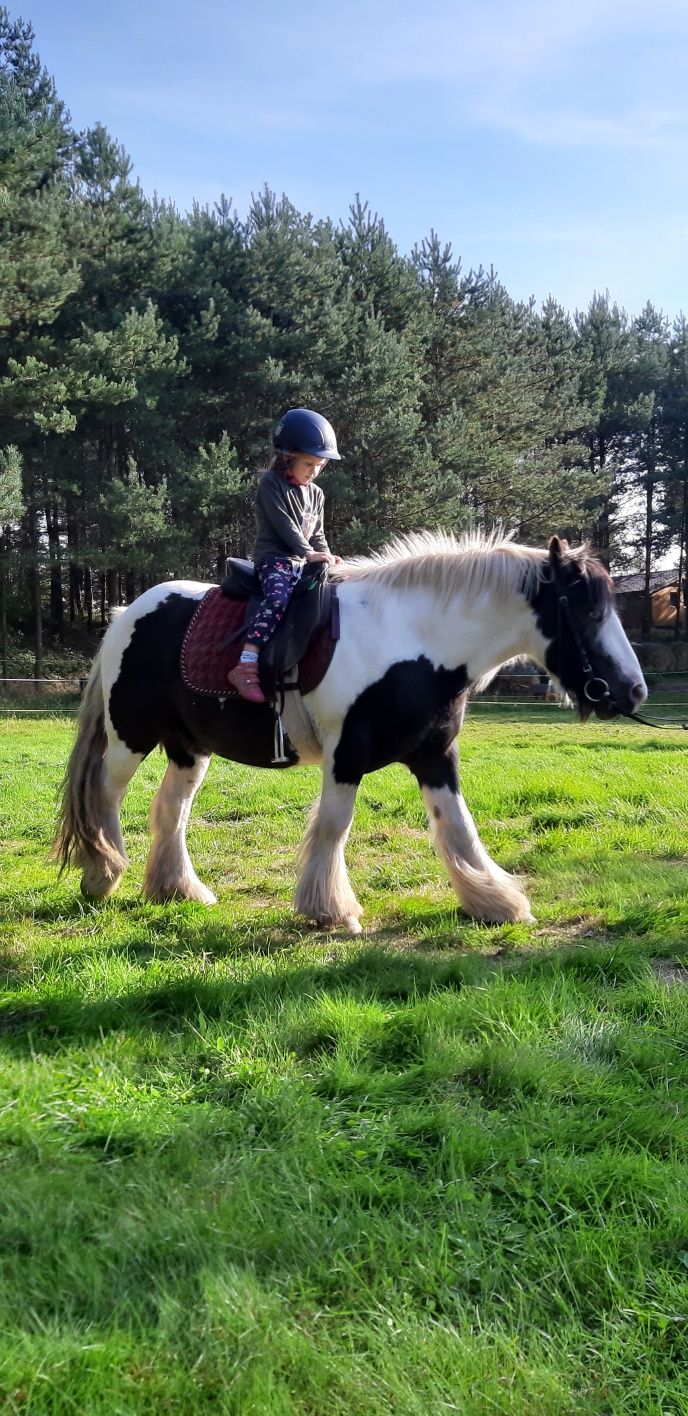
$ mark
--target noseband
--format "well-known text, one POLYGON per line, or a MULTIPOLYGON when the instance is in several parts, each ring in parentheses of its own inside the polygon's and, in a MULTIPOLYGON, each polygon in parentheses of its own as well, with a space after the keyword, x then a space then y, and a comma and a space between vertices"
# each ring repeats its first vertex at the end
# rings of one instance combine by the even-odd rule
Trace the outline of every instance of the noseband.
POLYGON ((581 582, 577 579, 568 589, 563 585, 557 570, 553 566, 553 575, 552 582, 557 593, 558 615, 558 637, 561 637, 562 628, 565 624, 580 661, 580 668, 584 679, 583 692, 586 699, 595 707, 606 704, 613 708, 616 714, 636 723, 659 728, 681 727, 688 731, 688 722, 674 723, 653 719, 635 712, 629 712, 623 709, 616 703, 606 680, 595 675, 586 649, 576 623, 569 599, 569 590, 581 582))

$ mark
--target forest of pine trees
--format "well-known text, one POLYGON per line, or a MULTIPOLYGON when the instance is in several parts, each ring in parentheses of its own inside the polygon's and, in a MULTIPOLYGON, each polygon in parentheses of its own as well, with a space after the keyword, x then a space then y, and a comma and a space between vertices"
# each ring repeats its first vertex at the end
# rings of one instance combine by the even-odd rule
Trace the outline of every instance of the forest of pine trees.
POLYGON ((32 635, 38 677, 44 640, 60 643, 72 629, 104 624, 108 609, 172 574, 215 580, 227 554, 251 552, 255 471, 266 462, 272 423, 290 405, 315 406, 334 423, 343 460, 324 472, 329 542, 341 553, 363 551, 408 528, 502 524, 536 544, 552 532, 592 540, 614 569, 645 570, 647 587, 654 562, 672 546, 685 567, 688 532, 688 324, 682 316, 672 325, 650 304, 632 319, 605 295, 594 294, 588 309, 572 317, 552 298, 541 308, 514 301, 492 271, 467 270, 433 231, 408 255, 399 252, 380 218, 357 198, 345 224, 314 219, 265 189, 242 219, 226 198, 185 215, 140 190, 125 152, 101 125, 77 133, 35 51, 32 27, 0 6, 0 673, 9 674, 15 636, 32 635))

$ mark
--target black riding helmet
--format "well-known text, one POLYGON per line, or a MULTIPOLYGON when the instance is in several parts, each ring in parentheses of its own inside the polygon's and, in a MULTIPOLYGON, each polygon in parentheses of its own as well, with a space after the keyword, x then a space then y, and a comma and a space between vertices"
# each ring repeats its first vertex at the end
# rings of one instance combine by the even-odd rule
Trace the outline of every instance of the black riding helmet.
POLYGON ((333 428, 326 418, 314 411, 303 408, 292 408, 285 413, 276 425, 273 435, 273 445, 277 450, 288 453, 300 453, 329 460, 341 460, 333 428))

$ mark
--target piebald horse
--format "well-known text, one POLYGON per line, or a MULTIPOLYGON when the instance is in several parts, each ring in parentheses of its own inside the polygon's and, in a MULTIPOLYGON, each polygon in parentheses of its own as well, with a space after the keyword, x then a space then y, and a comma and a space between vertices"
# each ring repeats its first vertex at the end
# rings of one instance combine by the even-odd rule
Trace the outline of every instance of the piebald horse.
MULTIPOLYGON (((394 762, 406 765, 415 776, 426 803, 434 843, 466 913, 478 919, 495 922, 531 919, 529 902, 519 881, 497 865, 483 847, 459 786, 457 739, 470 690, 481 690, 504 663, 524 655, 541 665, 578 706, 581 718, 629 715, 648 697, 641 669, 614 609, 612 585, 605 567, 584 548, 571 549, 554 536, 546 550, 519 545, 496 535, 463 537, 423 533, 397 539, 380 553, 337 566, 342 634, 324 679, 302 700, 310 730, 302 742, 292 737, 289 765, 318 759, 322 764, 322 792, 312 811, 301 852, 294 908, 309 920, 359 932, 361 909, 348 880, 344 854, 361 777, 394 762)), ((62 865, 81 866, 83 894, 98 899, 114 892, 127 863, 118 814, 128 783, 144 758, 160 743, 169 762, 150 814, 153 839, 143 891, 154 902, 182 898, 212 904, 216 896, 197 878, 185 844, 188 816, 213 754, 259 767, 270 767, 273 717, 271 707, 200 696, 183 685, 179 652, 186 627, 209 586, 180 579, 147 590, 111 622, 93 664, 83 700, 77 737, 66 772, 56 854, 62 865)))

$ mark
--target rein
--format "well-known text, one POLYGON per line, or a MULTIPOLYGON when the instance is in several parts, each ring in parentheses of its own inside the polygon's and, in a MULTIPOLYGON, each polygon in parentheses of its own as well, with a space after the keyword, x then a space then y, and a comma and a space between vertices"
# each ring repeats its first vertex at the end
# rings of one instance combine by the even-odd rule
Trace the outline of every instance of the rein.
POLYGON ((681 728, 688 731, 688 722, 669 722, 650 718, 637 712, 629 712, 620 708, 614 700, 606 680, 595 675, 576 623, 569 601, 567 590, 556 584, 556 574, 554 578, 558 601, 558 628, 560 633, 564 621, 579 656, 582 671, 585 678, 583 692, 588 701, 596 707, 603 704, 609 704, 617 714, 632 722, 655 728, 681 728))

